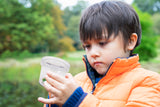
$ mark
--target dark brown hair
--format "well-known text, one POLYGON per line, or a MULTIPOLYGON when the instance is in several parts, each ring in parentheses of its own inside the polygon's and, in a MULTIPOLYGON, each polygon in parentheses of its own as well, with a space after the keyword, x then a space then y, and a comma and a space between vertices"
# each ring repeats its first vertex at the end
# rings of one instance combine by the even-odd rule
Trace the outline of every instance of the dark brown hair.
POLYGON ((124 43, 124 47, 126 46, 129 40, 132 33, 136 33, 138 35, 138 39, 135 47, 139 45, 141 41, 141 26, 139 20, 139 18, 137 14, 131 6, 123 2, 119 1, 103 1, 99 3, 97 3, 87 8, 82 15, 80 22, 79 33, 80 31, 80 38, 82 42, 83 42, 89 39, 102 39, 102 34, 107 33, 107 38, 111 38, 110 37, 113 33, 115 37, 121 32, 123 36, 124 43))

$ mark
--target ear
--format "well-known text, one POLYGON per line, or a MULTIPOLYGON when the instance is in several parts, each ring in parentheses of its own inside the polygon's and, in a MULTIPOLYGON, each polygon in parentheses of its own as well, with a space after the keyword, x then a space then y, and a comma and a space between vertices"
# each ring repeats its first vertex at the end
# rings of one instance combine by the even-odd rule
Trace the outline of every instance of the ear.
POLYGON ((136 33, 132 33, 130 37, 129 42, 128 44, 127 49, 131 51, 132 50, 134 49, 137 42, 137 38, 138 38, 136 33))

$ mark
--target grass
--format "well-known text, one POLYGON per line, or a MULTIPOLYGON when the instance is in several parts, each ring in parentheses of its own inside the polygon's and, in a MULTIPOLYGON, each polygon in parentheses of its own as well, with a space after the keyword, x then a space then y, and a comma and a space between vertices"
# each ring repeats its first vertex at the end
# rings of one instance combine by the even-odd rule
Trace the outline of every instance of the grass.
POLYGON ((40 66, 37 64, 33 64, 35 65, 31 65, 30 67, 20 67, 14 66, 7 68, 9 67, 1 67, 0 70, 0 74, 1 76, 0 81, 7 81, 5 80, 10 81, 16 81, 20 82, 24 81, 35 82, 38 80, 39 76, 40 66))

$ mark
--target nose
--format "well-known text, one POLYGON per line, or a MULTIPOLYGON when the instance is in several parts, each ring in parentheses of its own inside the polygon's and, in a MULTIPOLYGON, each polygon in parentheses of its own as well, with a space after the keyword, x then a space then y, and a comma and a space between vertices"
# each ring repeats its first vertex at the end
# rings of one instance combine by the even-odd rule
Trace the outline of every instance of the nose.
POLYGON ((94 58, 101 56, 100 55, 100 51, 98 47, 99 46, 95 46, 93 45, 90 51, 90 56, 94 58))

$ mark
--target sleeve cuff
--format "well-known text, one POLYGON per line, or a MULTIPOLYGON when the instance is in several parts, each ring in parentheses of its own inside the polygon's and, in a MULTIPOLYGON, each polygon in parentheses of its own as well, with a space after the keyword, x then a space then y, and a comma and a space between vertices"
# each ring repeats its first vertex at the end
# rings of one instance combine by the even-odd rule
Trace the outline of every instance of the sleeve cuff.
POLYGON ((68 99, 63 106, 64 107, 78 107, 85 97, 86 97, 87 93, 85 93, 81 87, 78 87, 68 99))

